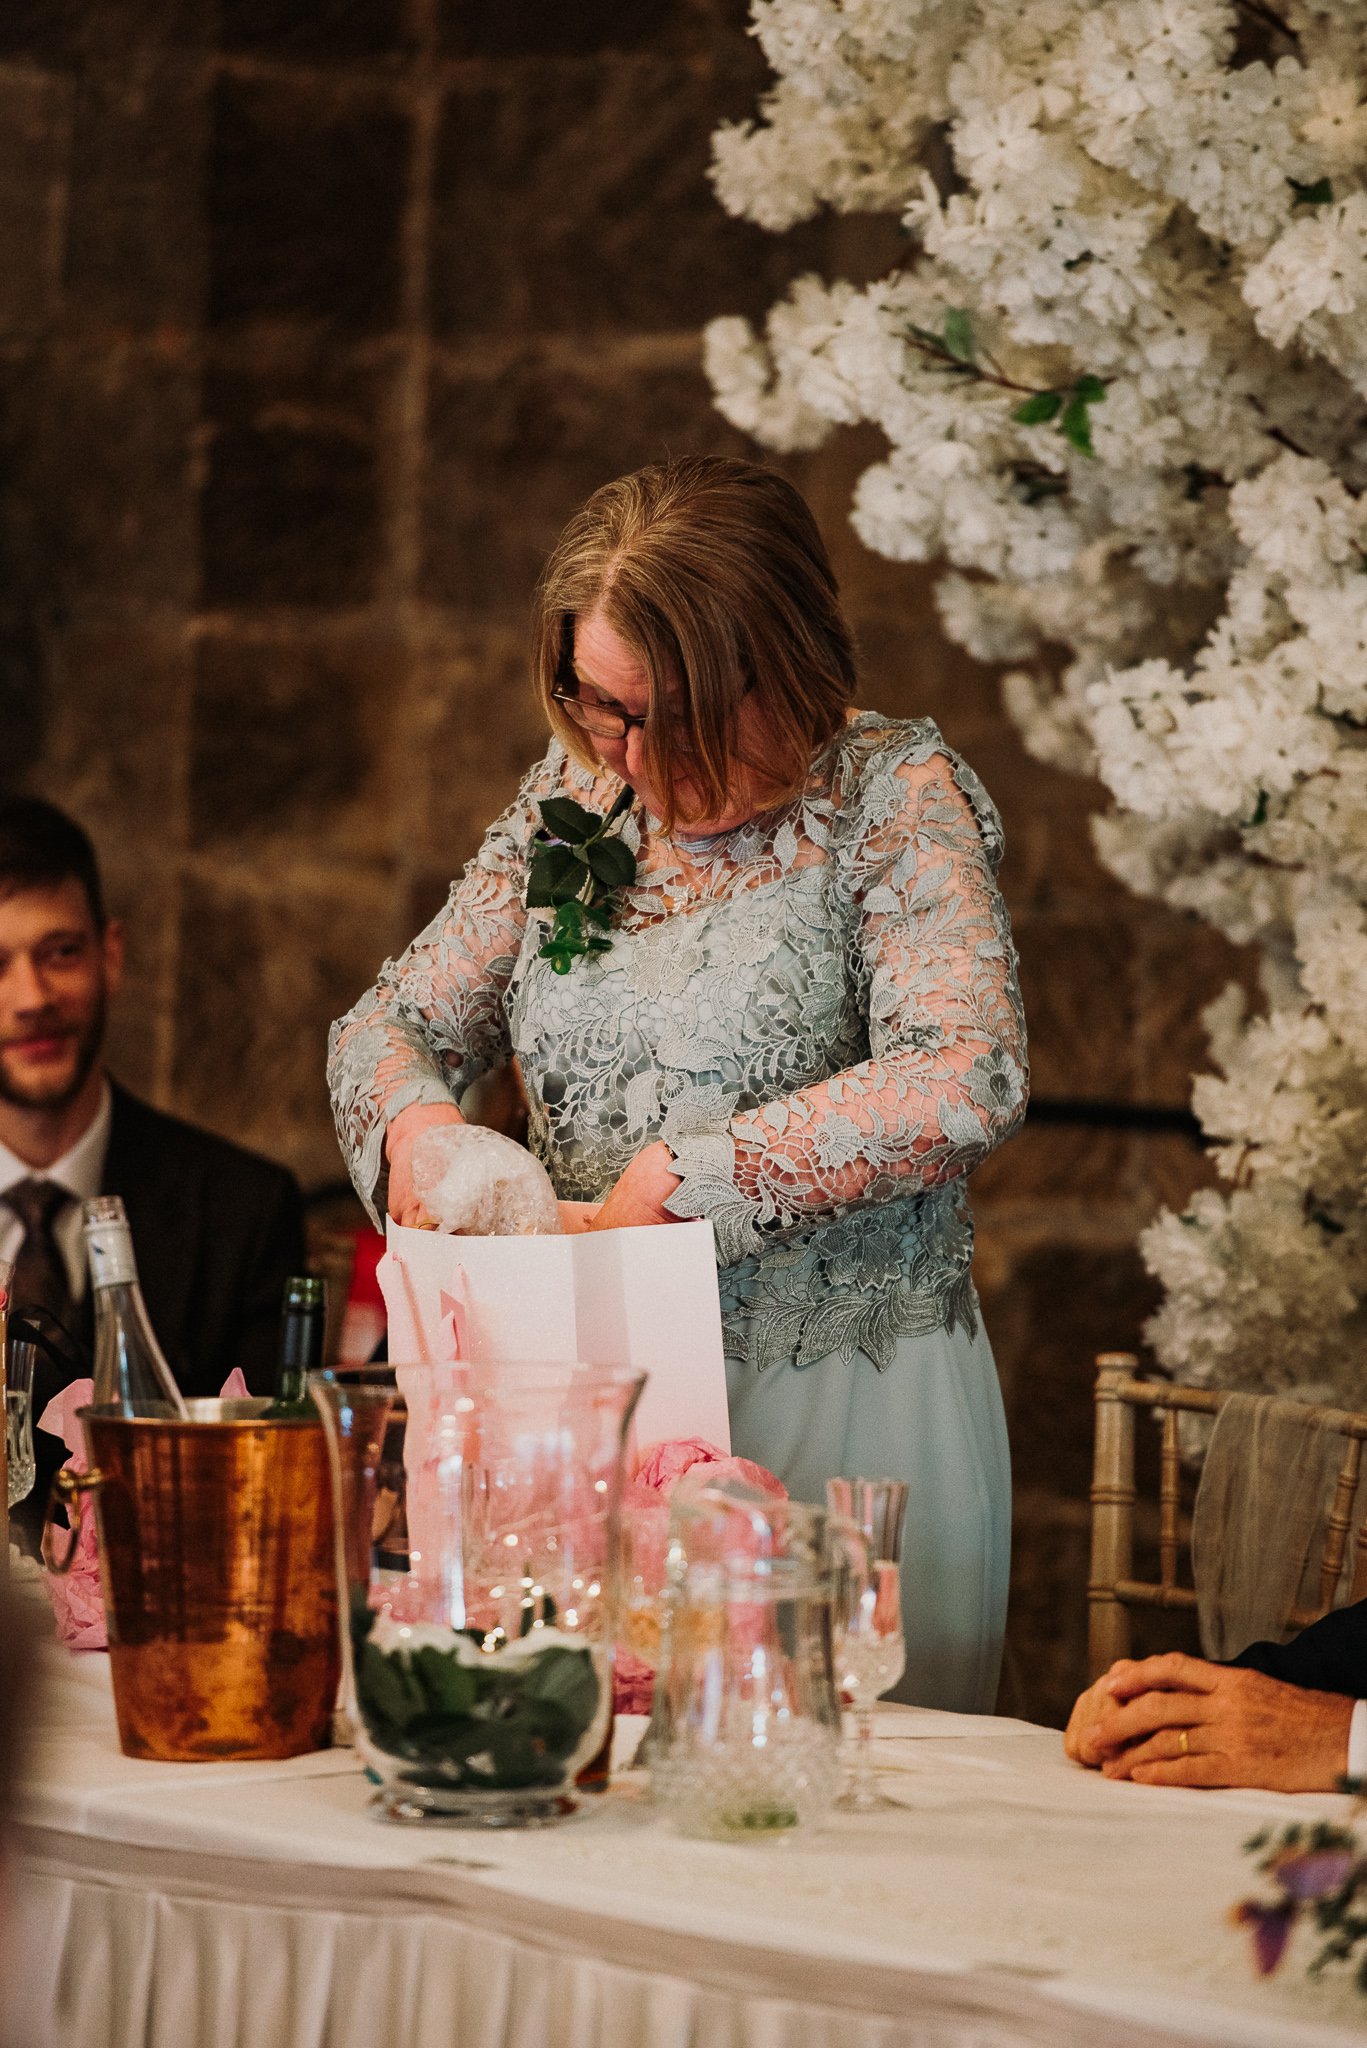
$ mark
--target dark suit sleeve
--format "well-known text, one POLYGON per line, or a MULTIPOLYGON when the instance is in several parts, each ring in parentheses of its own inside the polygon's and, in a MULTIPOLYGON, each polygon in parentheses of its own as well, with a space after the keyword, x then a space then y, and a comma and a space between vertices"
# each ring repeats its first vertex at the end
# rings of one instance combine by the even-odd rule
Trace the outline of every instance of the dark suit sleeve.
POLYGON ((1367 1599, 1329 1613, 1285 1645, 1257 1642, 1230 1661, 1233 1666, 1254 1669, 1282 1682, 1308 1689, 1344 1694, 1356 1698, 1367 1698, 1367 1599))
POLYGON ((228 1343, 231 1362, 239 1364, 254 1395, 273 1392, 284 1284, 289 1276, 306 1272, 302 1200, 294 1177, 282 1172, 273 1176, 273 1200, 262 1204, 257 1229, 244 1257, 237 1296, 239 1311, 228 1343))

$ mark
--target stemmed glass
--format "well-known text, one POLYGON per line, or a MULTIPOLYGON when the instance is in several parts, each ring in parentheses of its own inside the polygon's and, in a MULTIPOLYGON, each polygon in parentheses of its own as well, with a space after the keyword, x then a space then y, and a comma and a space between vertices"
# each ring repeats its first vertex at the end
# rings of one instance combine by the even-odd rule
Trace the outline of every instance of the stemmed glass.
POLYGON ((5 1415, 7 1462, 7 1513, 29 1495, 35 1483, 35 1463, 32 1427, 32 1396, 35 1349, 30 1342, 11 1337, 7 1345, 5 1383, 5 1415))
POLYGON ((834 1635, 838 1686, 855 1713, 856 1739, 849 1782, 835 1806, 846 1811, 868 1812, 897 1804, 875 1790, 872 1753, 873 1714, 877 1699, 898 1681, 905 1668, 905 1646, 901 1614, 900 1556, 908 1487, 904 1481, 836 1478, 826 1481, 827 1510, 861 1530, 869 1542, 870 1564, 866 1579, 846 1571, 837 1594, 834 1635))

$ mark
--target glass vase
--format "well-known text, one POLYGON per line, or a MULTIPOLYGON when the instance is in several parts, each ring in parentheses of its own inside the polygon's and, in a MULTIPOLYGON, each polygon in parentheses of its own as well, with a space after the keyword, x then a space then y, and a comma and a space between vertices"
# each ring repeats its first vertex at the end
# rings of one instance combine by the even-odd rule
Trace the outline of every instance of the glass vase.
POLYGON ((672 1503, 661 1641, 650 1753, 654 1791, 675 1825, 685 1833, 726 1840, 756 1839, 818 1824, 830 1808, 840 1781, 840 1710, 832 1659, 832 1611, 836 1582, 847 1573, 863 1579, 868 1569, 867 1539, 818 1508, 721 1484, 672 1503))
POLYGON ((537 1825, 565 1817, 579 1804, 574 1778, 601 1748, 611 1714, 611 1656, 615 1619, 617 1530, 626 1435, 644 1377, 613 1369, 500 1362, 355 1368, 309 1378, 327 1430, 336 1499, 343 1636, 360 1753, 379 1781, 382 1810, 394 1820, 495 1827, 537 1825))

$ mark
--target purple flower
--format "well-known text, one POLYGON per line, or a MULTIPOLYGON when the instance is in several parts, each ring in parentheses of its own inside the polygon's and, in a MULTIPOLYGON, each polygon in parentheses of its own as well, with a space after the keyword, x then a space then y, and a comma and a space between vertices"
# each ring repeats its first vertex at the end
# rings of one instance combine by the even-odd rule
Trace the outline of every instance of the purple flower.
POLYGON ((1300 1902, 1311 1902, 1340 1891, 1347 1879, 1354 1865, 1354 1852, 1347 1848, 1328 1848, 1319 1850, 1295 1851, 1278 1858, 1272 1867, 1272 1875, 1290 1899, 1300 1902))
POLYGON ((1288 1896, 1272 1906, 1253 1900, 1242 1901, 1234 1910, 1234 1924, 1251 1926, 1256 1967, 1260 1975, 1265 1976, 1275 1971, 1281 1961, 1297 1911, 1296 1901, 1288 1896))

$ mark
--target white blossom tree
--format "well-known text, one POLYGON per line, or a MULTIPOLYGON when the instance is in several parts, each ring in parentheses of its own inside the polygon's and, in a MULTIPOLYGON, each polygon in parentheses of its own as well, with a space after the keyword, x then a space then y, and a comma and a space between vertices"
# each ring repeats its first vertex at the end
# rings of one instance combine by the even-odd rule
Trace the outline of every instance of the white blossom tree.
POLYGON ((1362 1400, 1367 1369, 1367 612, 1367 0, 1102 0, 753 0, 753 27, 777 77, 753 120, 714 138, 714 183, 726 207, 778 231, 822 209, 894 211, 908 231, 905 261, 867 289, 805 276, 771 312, 764 335, 732 317, 708 327, 706 360, 723 413, 774 449, 812 448, 841 423, 875 422, 888 452, 859 478, 851 517, 865 544, 892 559, 944 561, 936 596, 948 634, 984 661, 1011 662, 1006 702, 1038 757, 1102 776, 1116 803, 1094 826, 1101 857, 1123 881, 1261 948, 1266 1009, 1252 1016, 1231 988, 1207 1012, 1217 1073, 1198 1078, 1193 1101, 1228 1186, 1154 1222, 1142 1247, 1167 1293, 1149 1334, 1178 1376, 1362 1400))

